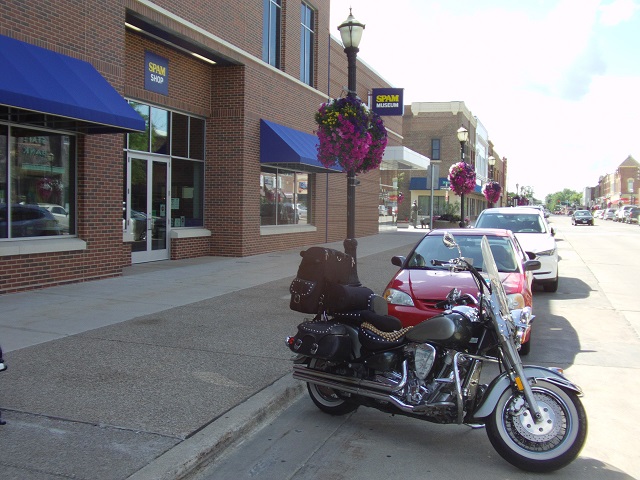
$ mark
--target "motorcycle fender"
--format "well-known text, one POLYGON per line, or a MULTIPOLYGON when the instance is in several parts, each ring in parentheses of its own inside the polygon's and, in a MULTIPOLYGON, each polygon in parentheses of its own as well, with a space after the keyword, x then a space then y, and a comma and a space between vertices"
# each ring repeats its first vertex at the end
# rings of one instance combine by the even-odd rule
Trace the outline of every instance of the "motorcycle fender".
MULTIPOLYGON (((511 382, 506 372, 494 379, 488 387, 483 400, 473 415, 473 419, 481 419, 489 415, 495 408, 499 399, 505 391, 511 387, 511 382)), ((535 381, 544 380, 554 384, 561 388, 573 391, 578 395, 582 395, 582 390, 576 385, 568 380, 564 375, 553 369, 538 366, 528 365, 523 366, 526 377, 535 381)))

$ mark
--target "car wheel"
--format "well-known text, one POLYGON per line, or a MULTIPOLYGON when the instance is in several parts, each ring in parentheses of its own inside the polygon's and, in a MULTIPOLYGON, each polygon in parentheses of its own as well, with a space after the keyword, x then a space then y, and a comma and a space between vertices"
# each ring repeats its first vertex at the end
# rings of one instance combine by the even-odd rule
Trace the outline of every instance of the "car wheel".
POLYGON ((545 292, 549 292, 551 293, 556 292, 558 288, 559 280, 558 275, 557 275, 554 281, 546 283, 543 284, 543 288, 545 292))

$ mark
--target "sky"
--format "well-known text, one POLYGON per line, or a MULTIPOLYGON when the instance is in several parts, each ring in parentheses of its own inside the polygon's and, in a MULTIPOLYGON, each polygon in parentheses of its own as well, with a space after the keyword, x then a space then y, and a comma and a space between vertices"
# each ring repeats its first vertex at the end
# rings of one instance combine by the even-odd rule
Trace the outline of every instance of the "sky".
POLYGON ((331 33, 339 39, 338 25, 346 19, 351 6, 354 17, 365 25, 358 56, 394 87, 404 88, 404 103, 462 101, 485 127, 497 153, 508 160, 508 191, 515 191, 516 184, 532 187, 535 199, 544 200, 545 196, 568 188, 580 192, 586 187, 597 185, 600 176, 614 171, 630 155, 640 162, 640 0, 331 0, 331 33))

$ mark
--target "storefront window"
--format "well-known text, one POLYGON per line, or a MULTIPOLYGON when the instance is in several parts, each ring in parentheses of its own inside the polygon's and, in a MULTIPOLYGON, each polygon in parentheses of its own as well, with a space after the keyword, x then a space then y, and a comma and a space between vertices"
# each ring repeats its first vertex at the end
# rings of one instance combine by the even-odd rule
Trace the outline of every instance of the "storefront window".
POLYGON ((168 142, 170 137, 169 126, 169 111, 153 107, 151 109, 151 151, 155 153, 167 155, 170 153, 168 142))
POLYGON ((262 171, 260 181, 261 206, 260 204, 261 225, 311 224, 309 173, 294 172, 264 167, 262 171))
POLYGON ((5 126, 0 126, 0 238, 5 239, 75 234, 75 137, 37 129, 5 126))
POLYGON ((145 152, 149 152, 150 148, 150 138, 149 134, 150 130, 150 106, 131 101, 129 102, 131 107, 138 112, 145 121, 145 132, 133 133, 127 135, 128 139, 128 149, 145 152))
POLYGON ((189 158, 194 159, 204 160, 205 152, 205 121, 202 119, 191 117, 190 118, 189 147, 189 158))
POLYGON ((8 164, 7 157, 8 159, 7 145, 8 127, 5 125, 0 125, 0 209, 3 205, 6 210, 8 190, 7 179, 8 164))
POLYGON ((189 158, 189 116, 180 114, 173 112, 172 119, 172 128, 173 136, 171 144, 171 154, 175 157, 189 158))
POLYGON ((171 211, 171 226, 176 227, 186 227, 203 226, 203 213, 202 208, 203 204, 204 176, 204 163, 202 162, 174 159, 172 163, 171 211))
MULTIPOLYGON (((201 227, 205 224, 203 211, 204 197, 205 120, 187 115, 135 102, 129 101, 130 105, 146 120, 147 127, 145 133, 135 133, 127 135, 129 150, 146 151, 158 154, 171 155, 171 216, 170 223, 171 227, 201 227)), ((125 226, 126 230, 127 190, 126 185, 123 191, 125 226)), ((137 181, 133 169, 127 182, 132 185, 137 181)))

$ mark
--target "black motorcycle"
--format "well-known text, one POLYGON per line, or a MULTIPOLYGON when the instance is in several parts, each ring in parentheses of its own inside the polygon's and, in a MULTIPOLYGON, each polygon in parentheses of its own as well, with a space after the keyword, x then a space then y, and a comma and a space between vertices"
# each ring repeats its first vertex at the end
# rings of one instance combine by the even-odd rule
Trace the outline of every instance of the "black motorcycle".
POLYGON ((293 377, 306 382, 310 397, 318 408, 329 414, 338 415, 349 413, 361 405, 436 423, 485 426, 490 442, 503 458, 520 469, 536 472, 547 472, 564 467, 577 457, 585 442, 587 433, 587 416, 579 399, 582 390, 566 378, 560 369, 523 365, 518 352, 521 337, 530 322, 529 309, 511 311, 486 237, 482 238, 483 272, 476 270, 469 259, 465 259, 453 236, 446 232, 442 240, 449 249, 457 249, 457 257, 449 260, 433 260, 434 265, 443 265, 454 271, 467 271, 472 275, 478 288, 477 298, 454 289, 448 294, 445 312, 412 327, 402 328, 399 320, 387 315, 386 302, 365 287, 340 284, 347 277, 351 257, 328 249, 304 252, 298 275, 291 285, 291 309, 316 314, 314 319, 300 324, 296 335, 287 339, 288 348, 298 354, 294 359, 293 377), (501 372, 487 384, 480 383, 483 362, 496 362, 501 372))

